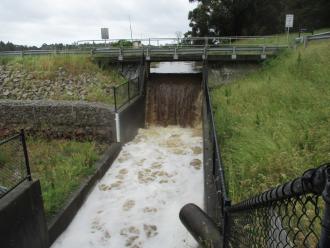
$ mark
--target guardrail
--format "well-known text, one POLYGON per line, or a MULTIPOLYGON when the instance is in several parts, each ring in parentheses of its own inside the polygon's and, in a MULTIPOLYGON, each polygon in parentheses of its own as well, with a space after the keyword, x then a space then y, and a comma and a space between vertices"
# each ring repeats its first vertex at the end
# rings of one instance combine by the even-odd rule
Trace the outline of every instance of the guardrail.
POLYGON ((27 180, 32 180, 30 171, 28 154, 27 150, 24 129, 18 134, 6 139, 0 142, 0 199, 24 181, 27 180))
POLYGON ((275 54, 281 50, 289 47, 287 46, 269 46, 257 45, 253 46, 239 45, 231 45, 219 46, 213 45, 203 46, 199 45, 189 46, 184 45, 179 47, 173 46, 161 46, 163 47, 152 46, 137 48, 105 48, 93 49, 92 54, 96 57, 103 57, 112 58, 119 61, 123 61, 125 59, 139 58, 142 54, 148 62, 149 61, 155 59, 164 59, 179 60, 183 58, 186 59, 192 59, 205 60, 210 57, 225 56, 230 56, 234 61, 240 55, 251 55, 260 56, 261 59, 266 59, 267 55, 275 54))
POLYGON ((280 36, 225 36, 221 37, 181 37, 159 38, 153 38, 131 39, 124 39, 116 38, 118 39, 98 40, 80 40, 75 42, 74 44, 88 46, 92 47, 97 45, 100 46, 108 47, 115 43, 117 45, 124 42, 137 46, 139 45, 148 46, 153 46, 174 45, 178 46, 186 44, 191 44, 189 45, 198 44, 231 44, 237 42, 246 42, 250 45, 254 44, 250 42, 255 42, 255 44, 269 44, 270 41, 278 45, 287 45, 280 36))
POLYGON ((325 40, 330 39, 330 32, 322 32, 324 33, 313 34, 315 35, 310 35, 302 37, 296 39, 296 42, 303 43, 305 47, 307 47, 309 42, 311 41, 320 40, 325 40))

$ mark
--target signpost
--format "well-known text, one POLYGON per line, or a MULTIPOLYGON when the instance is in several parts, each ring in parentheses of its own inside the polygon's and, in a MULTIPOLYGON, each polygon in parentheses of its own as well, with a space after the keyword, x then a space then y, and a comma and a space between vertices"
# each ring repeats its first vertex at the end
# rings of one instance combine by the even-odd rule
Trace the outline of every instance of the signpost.
POLYGON ((293 28, 294 19, 294 15, 292 14, 287 14, 286 17, 285 27, 287 30, 287 40, 289 43, 289 38, 290 28, 293 28))
POLYGON ((101 28, 101 39, 105 40, 105 44, 106 42, 106 40, 109 39, 109 29, 107 28, 101 28))

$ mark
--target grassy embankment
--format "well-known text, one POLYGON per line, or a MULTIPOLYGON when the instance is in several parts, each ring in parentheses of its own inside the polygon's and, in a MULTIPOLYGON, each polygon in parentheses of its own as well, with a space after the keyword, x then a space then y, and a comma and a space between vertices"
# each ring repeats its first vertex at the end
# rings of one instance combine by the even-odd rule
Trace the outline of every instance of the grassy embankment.
POLYGON ((111 68, 102 69, 94 62, 90 56, 84 55, 47 55, 43 56, 7 57, 0 57, 0 64, 11 70, 14 77, 16 72, 28 74, 20 77, 20 84, 14 86, 21 88, 20 90, 26 92, 37 91, 37 99, 68 100, 83 100, 93 102, 100 102, 108 104, 113 104, 113 100, 112 87, 126 81, 117 71, 111 68), (70 86, 68 91, 65 86, 70 86))
MULTIPOLYGON (((60 210, 71 193, 78 188, 84 179, 95 171, 95 162, 99 159, 105 148, 105 145, 96 144, 95 142, 82 142, 63 140, 46 140, 38 138, 33 138, 29 137, 27 141, 30 160, 30 165, 33 179, 39 179, 41 183, 42 192, 47 219, 49 219, 60 210)), ((23 153, 18 142, 14 140, 0 147, 0 186, 7 187, 11 187, 22 178, 17 178, 18 170, 22 169, 25 175, 25 168, 19 167, 22 162, 18 162, 23 158, 23 153)))
POLYGON ((83 142, 60 140, 51 140, 47 141, 39 139, 31 139, 27 140, 31 165, 32 177, 40 179, 46 215, 48 219, 59 211, 64 204, 66 200, 73 191, 78 188, 84 179, 95 171, 95 164, 102 154, 105 148, 105 145, 96 144, 95 142, 83 142))
POLYGON ((318 166, 330 159, 330 41, 311 42, 307 49, 300 47, 295 51, 289 51, 285 52, 275 59, 266 62, 261 69, 229 85, 220 86, 212 91, 214 109, 216 110, 215 118, 224 161, 227 181, 229 187, 230 195, 234 202, 241 200, 299 176, 307 169, 318 166))
MULTIPOLYGON (((27 143, 29 152, 32 175, 33 179, 40 179, 46 214, 48 219, 60 210, 65 203, 69 195, 76 189, 86 177, 94 172, 95 168, 95 163, 100 157, 106 146, 94 143, 96 142, 80 142, 72 140, 47 140, 39 138, 28 138, 27 143)), ((20 78, 21 82, 13 86, 22 87, 22 94, 34 88, 38 89, 44 87, 44 82, 48 82, 50 85, 60 80, 58 74, 62 73, 61 77, 65 86, 67 83, 66 79, 71 77, 72 95, 68 95, 65 91, 56 91, 57 88, 51 88, 50 91, 56 94, 45 97, 45 99, 60 100, 81 100, 78 91, 75 92, 75 83, 78 83, 80 74, 96 80, 89 85, 85 83, 83 86, 87 85, 86 91, 88 92, 86 99, 87 101, 100 102, 112 104, 113 98, 112 91, 109 92, 108 88, 125 81, 118 73, 113 70, 103 70, 96 65, 88 56, 36 56, 30 57, 0 58, 0 65, 10 69, 14 73, 27 72, 26 78, 20 78)), ((0 155, 0 165, 6 165, 5 157, 9 157, 4 155, 4 148, 0 155)), ((0 177, 0 184, 6 180, 0 177)))

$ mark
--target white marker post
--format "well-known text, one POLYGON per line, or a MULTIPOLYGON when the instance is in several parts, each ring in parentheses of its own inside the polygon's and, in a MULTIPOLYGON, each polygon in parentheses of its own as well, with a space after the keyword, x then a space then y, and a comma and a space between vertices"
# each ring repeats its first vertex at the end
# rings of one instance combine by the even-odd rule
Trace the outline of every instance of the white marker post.
POLYGON ((293 28, 294 19, 294 15, 292 14, 287 14, 286 17, 285 28, 287 28, 287 41, 289 45, 289 38, 290 28, 293 28))

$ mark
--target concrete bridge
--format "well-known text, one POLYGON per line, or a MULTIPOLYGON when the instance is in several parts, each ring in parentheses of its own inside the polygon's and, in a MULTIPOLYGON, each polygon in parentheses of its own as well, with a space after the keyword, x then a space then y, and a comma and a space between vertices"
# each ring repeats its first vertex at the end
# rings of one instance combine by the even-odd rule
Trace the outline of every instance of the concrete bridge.
POLYGON ((154 38, 133 40, 123 39, 115 39, 103 41, 101 40, 83 40, 75 42, 77 49, 65 50, 39 50, 17 51, 0 52, 0 56, 21 56, 38 55, 61 54, 89 54, 98 59, 106 59, 110 62, 140 62, 142 57, 147 61, 153 62, 170 61, 201 61, 205 60, 214 61, 261 61, 273 56, 282 50, 288 48, 287 44, 276 42, 276 38, 271 36, 261 36, 259 37, 249 36, 239 37, 214 37, 192 38, 154 38))

